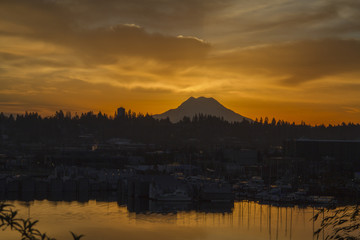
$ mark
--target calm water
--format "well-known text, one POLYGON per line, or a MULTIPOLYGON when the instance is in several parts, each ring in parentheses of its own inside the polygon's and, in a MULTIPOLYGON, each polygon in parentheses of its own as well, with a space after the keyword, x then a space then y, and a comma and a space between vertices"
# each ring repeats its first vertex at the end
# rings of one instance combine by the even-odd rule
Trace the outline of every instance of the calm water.
MULTIPOLYGON (((319 224, 310 220, 316 210, 310 207, 305 208, 264 205, 253 202, 243 201, 234 203, 231 208, 225 207, 223 211, 217 206, 215 211, 197 210, 160 213, 137 213, 129 211, 127 206, 120 206, 115 202, 105 202, 89 201, 84 203, 76 202, 56 202, 44 200, 28 202, 14 201, 7 201, 15 206, 21 216, 39 220, 38 228, 59 240, 64 239, 71 239, 69 231, 85 235, 84 240, 114 239, 133 240, 165 240, 196 239, 200 240, 239 239, 253 240, 264 239, 292 239, 296 240, 313 239, 313 230, 319 224)), ((16 240, 20 239, 18 233, 7 230, 0 233, 0 239, 16 240)), ((213 209, 210 205, 205 209, 213 209)), ((171 203, 166 209, 171 209, 171 203)), ((177 209, 182 208, 177 205, 177 209)))

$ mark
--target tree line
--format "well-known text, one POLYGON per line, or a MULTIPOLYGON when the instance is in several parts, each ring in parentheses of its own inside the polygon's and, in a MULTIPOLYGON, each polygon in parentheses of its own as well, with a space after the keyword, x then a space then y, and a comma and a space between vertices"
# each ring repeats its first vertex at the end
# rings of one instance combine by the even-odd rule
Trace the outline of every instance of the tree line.
POLYGON ((43 117, 34 111, 16 115, 6 115, 0 112, 0 124, 1 142, 11 141, 16 142, 38 142, 51 145, 78 143, 85 140, 100 142, 104 142, 112 138, 124 138, 139 142, 172 145, 183 144, 187 142, 196 142, 200 144, 223 144, 236 141, 257 147, 263 147, 282 144, 284 140, 298 138, 321 139, 336 139, 349 140, 360 139, 360 123, 344 123, 336 125, 314 125, 307 124, 303 121, 299 124, 286 121, 266 118, 261 118, 254 121, 228 122, 221 118, 202 114, 198 114, 191 118, 185 117, 177 123, 173 123, 168 119, 156 119, 148 114, 135 113, 130 110, 121 116, 110 116, 101 112, 95 113, 91 111, 73 115, 69 112, 60 110, 51 116, 43 117))

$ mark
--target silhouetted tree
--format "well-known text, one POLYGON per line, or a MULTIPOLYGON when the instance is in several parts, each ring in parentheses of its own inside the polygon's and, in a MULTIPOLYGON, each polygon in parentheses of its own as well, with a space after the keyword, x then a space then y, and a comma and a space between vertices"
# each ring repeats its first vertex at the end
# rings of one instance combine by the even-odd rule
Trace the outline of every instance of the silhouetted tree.
MULTIPOLYGON (((51 238, 45 233, 40 232, 35 226, 39 221, 36 220, 17 218, 17 211, 12 209, 12 205, 6 204, 0 201, 0 229, 4 230, 8 228, 15 231, 20 232, 22 240, 56 240, 55 238, 51 238)), ((79 240, 85 235, 78 235, 70 231, 73 240, 79 240)))
POLYGON ((320 209, 317 213, 313 218, 314 222, 315 221, 323 216, 319 229, 314 232, 314 236, 316 236, 318 240, 321 233, 327 234, 325 239, 337 239, 341 240, 345 239, 350 240, 355 240, 360 239, 360 209, 358 204, 353 206, 341 207, 337 208, 333 207, 320 209))

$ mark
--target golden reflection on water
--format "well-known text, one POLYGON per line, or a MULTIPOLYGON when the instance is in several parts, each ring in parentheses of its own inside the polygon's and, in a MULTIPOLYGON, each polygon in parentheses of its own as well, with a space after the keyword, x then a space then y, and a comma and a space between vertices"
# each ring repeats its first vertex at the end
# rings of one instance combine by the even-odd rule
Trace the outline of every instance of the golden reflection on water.
MULTIPOLYGON (((320 224, 311 220, 316 209, 311 208, 287 207, 264 205, 255 202, 247 201, 235 202, 232 212, 183 211, 170 213, 139 213, 129 212, 126 206, 120 206, 115 202, 99 202, 92 200, 86 203, 74 202, 53 202, 44 200, 26 203, 17 201, 11 202, 19 212, 20 216, 39 220, 38 229, 58 239, 70 239, 69 231, 85 235, 84 240, 113 239, 152 239, 156 240, 181 239, 204 239, 208 240, 217 239, 281 239, 292 239, 296 240, 313 239, 313 232, 320 224)), ((20 239, 18 233, 7 230, 0 233, 0 239, 16 240, 20 239)))

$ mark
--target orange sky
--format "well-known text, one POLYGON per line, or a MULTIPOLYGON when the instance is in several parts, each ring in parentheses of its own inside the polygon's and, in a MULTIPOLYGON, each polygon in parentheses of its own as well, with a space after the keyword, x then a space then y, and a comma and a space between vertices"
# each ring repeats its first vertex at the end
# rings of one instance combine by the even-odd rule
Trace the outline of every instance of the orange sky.
POLYGON ((154 0, 117 0, 1 0, 0 5, 0 111, 8 113, 21 113, 25 111, 37 111, 44 115, 51 114, 60 109, 76 112, 100 111, 112 114, 119 105, 137 112, 161 113, 177 106, 191 96, 214 97, 225 106, 242 115, 253 119, 266 116, 297 122, 304 121, 314 124, 326 123, 360 122, 360 2, 356 0, 256 0, 252 1, 236 0, 154 0))

